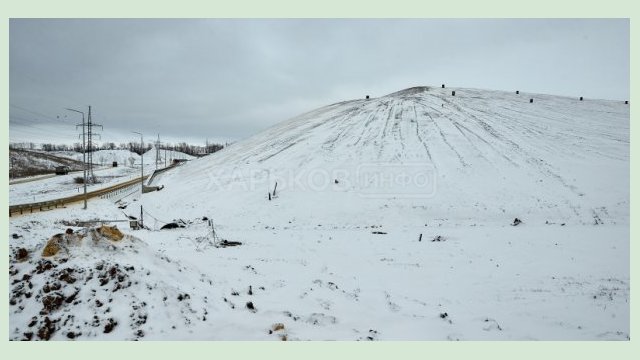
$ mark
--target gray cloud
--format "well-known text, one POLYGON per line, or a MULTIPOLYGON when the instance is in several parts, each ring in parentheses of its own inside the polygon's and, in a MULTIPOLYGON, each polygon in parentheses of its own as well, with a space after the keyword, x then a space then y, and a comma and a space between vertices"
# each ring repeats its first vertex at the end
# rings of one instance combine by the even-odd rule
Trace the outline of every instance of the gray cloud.
POLYGON ((623 100, 629 97, 629 20, 462 20, 252 20, 76 19, 11 19, 10 28, 10 133, 20 125, 36 127, 43 123, 70 127, 80 116, 64 111, 65 107, 85 108, 92 104, 98 122, 107 128, 127 134, 133 130, 175 139, 243 138, 285 119, 329 103, 369 95, 378 96, 411 86, 445 84, 453 86, 525 91, 623 100))

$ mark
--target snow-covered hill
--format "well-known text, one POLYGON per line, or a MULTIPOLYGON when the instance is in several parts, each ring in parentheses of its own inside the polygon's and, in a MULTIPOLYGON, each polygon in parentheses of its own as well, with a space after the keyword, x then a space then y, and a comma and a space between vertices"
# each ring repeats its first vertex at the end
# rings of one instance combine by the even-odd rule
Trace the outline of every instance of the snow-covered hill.
MULTIPOLYGON (((134 158, 139 164, 139 155, 128 150, 97 150, 92 153, 94 164, 103 165, 111 165, 115 161, 121 166, 130 166, 130 162, 129 158, 134 158)), ((67 151, 55 151, 54 154, 71 158, 79 161, 83 161, 83 155, 81 152, 67 151)))
POLYGON ((326 106, 275 126, 264 132, 160 177, 156 182, 166 184, 167 191, 149 196, 145 202, 150 208, 175 217, 191 215, 184 210, 194 206, 201 212, 217 216, 224 223, 256 224, 260 221, 280 226, 295 218, 308 224, 327 223, 343 226, 386 221, 408 224, 441 222, 471 224, 504 223, 516 217, 524 218, 533 223, 556 222, 587 224, 598 222, 627 224, 629 213, 629 106, 621 102, 578 99, 554 96, 454 88, 456 95, 451 97, 451 89, 421 87, 409 89, 371 100, 354 100, 326 106), (277 201, 269 202, 266 194, 277 183, 277 201))
POLYGON ((55 173, 55 168, 59 166, 67 166, 72 171, 82 170, 82 163, 63 156, 57 156, 54 154, 38 151, 11 149, 9 155, 9 161, 10 167, 9 174, 10 178, 20 178, 43 174, 51 174, 55 173))
MULTIPOLYGON (((113 150, 98 150, 93 152, 93 160, 95 164, 101 164, 110 165, 113 161, 117 161, 122 166, 131 166, 131 159, 133 159, 135 165, 139 166, 140 162, 140 155, 137 154, 128 150, 115 149, 113 150)), ((166 151, 160 150, 158 164, 164 167, 165 159, 168 166, 173 159, 185 159, 189 160, 195 158, 192 156, 181 152, 169 150, 166 151)), ((52 153, 58 156, 66 157, 81 161, 83 157, 82 153, 74 152, 57 151, 52 153)), ((144 154, 144 161, 145 165, 155 165, 156 159, 156 152, 155 148, 153 148, 144 154)))
MULTIPOLYGON (((145 165, 149 164, 155 167, 156 161, 156 157, 157 155, 158 167, 160 168, 165 166, 165 163, 170 166, 174 159, 186 160, 190 160, 195 158, 194 156, 186 154, 182 152, 170 150, 164 150, 160 149, 157 153, 155 147, 152 147, 150 150, 144 153, 144 161, 145 165)), ((139 164, 139 156, 137 161, 139 164)))

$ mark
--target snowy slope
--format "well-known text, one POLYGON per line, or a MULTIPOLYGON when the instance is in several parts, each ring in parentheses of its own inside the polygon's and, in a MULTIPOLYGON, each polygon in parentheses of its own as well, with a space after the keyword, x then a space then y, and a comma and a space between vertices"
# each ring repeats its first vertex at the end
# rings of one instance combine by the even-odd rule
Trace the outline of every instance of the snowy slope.
POLYGON ((592 100, 580 101, 572 98, 456 88, 456 96, 451 96, 451 89, 413 88, 376 99, 348 101, 324 107, 278 125, 264 132, 160 177, 156 182, 165 184, 169 190, 149 197, 149 206, 175 217, 183 216, 183 209, 195 205, 204 212, 220 217, 225 224, 240 220, 243 224, 259 222, 280 223, 295 217, 308 223, 359 224, 365 219, 373 224, 392 219, 406 223, 427 223, 436 220, 452 223, 503 223, 518 216, 538 223, 548 221, 587 224, 597 221, 628 224, 629 205, 629 107, 621 102, 592 100), (384 183, 384 179, 408 174, 410 183, 384 183), (278 201, 270 204, 267 199, 268 189, 273 189, 277 180, 278 201), (182 207, 174 206, 178 198, 182 207))

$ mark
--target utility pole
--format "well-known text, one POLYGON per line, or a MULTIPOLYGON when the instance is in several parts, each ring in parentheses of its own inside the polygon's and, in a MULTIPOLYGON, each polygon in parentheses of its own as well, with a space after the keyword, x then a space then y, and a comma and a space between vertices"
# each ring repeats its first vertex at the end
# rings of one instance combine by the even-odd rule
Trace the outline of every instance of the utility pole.
POLYGON ((157 139, 155 146, 156 150, 156 162, 155 160, 156 166, 156 171, 158 168, 158 164, 160 156, 160 150, 159 145, 160 147, 160 142, 159 133, 157 139))
POLYGON ((88 139, 87 143, 88 147, 88 156, 89 172, 89 176, 91 179, 92 183, 95 183, 95 177, 93 172, 92 145, 92 139, 93 133, 92 129, 94 126, 102 128, 102 125, 97 124, 93 124, 91 118, 91 106, 89 106, 88 115, 87 131, 88 135, 88 139))
POLYGON ((74 109, 66 108, 66 110, 76 112, 82 114, 82 124, 76 125, 76 130, 78 126, 82 126, 82 130, 83 148, 82 146, 83 154, 83 177, 84 197, 84 207, 83 209, 87 210, 87 172, 86 153, 85 146, 86 148, 85 139, 85 125, 84 112, 74 109))
POLYGON ((141 138, 141 196, 144 192, 144 177, 143 172, 144 160, 144 156, 143 158, 144 152, 143 137, 142 133, 133 131, 135 132, 132 133, 139 134, 141 138))

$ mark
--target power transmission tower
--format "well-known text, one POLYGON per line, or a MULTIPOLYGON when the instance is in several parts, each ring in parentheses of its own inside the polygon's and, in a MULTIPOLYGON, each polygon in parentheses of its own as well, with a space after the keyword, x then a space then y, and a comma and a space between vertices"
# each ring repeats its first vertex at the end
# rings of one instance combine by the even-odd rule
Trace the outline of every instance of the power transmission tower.
POLYGON ((87 172, 86 155, 85 132, 85 123, 84 112, 74 109, 66 108, 66 110, 73 111, 82 114, 82 123, 75 126, 77 130, 78 125, 82 127, 82 138, 83 142, 82 146, 83 160, 83 184, 84 192, 83 190, 84 198, 84 209, 87 210, 87 186, 86 188, 87 180, 87 172))
POLYGON ((92 144, 93 146, 92 139, 93 136, 101 136, 97 134, 93 134, 92 127, 99 127, 103 129, 102 125, 92 123, 91 116, 91 106, 89 106, 88 114, 87 127, 87 144, 88 148, 87 161, 89 169, 89 177, 94 184, 96 181, 93 171, 93 166, 92 151, 93 153, 92 144))

